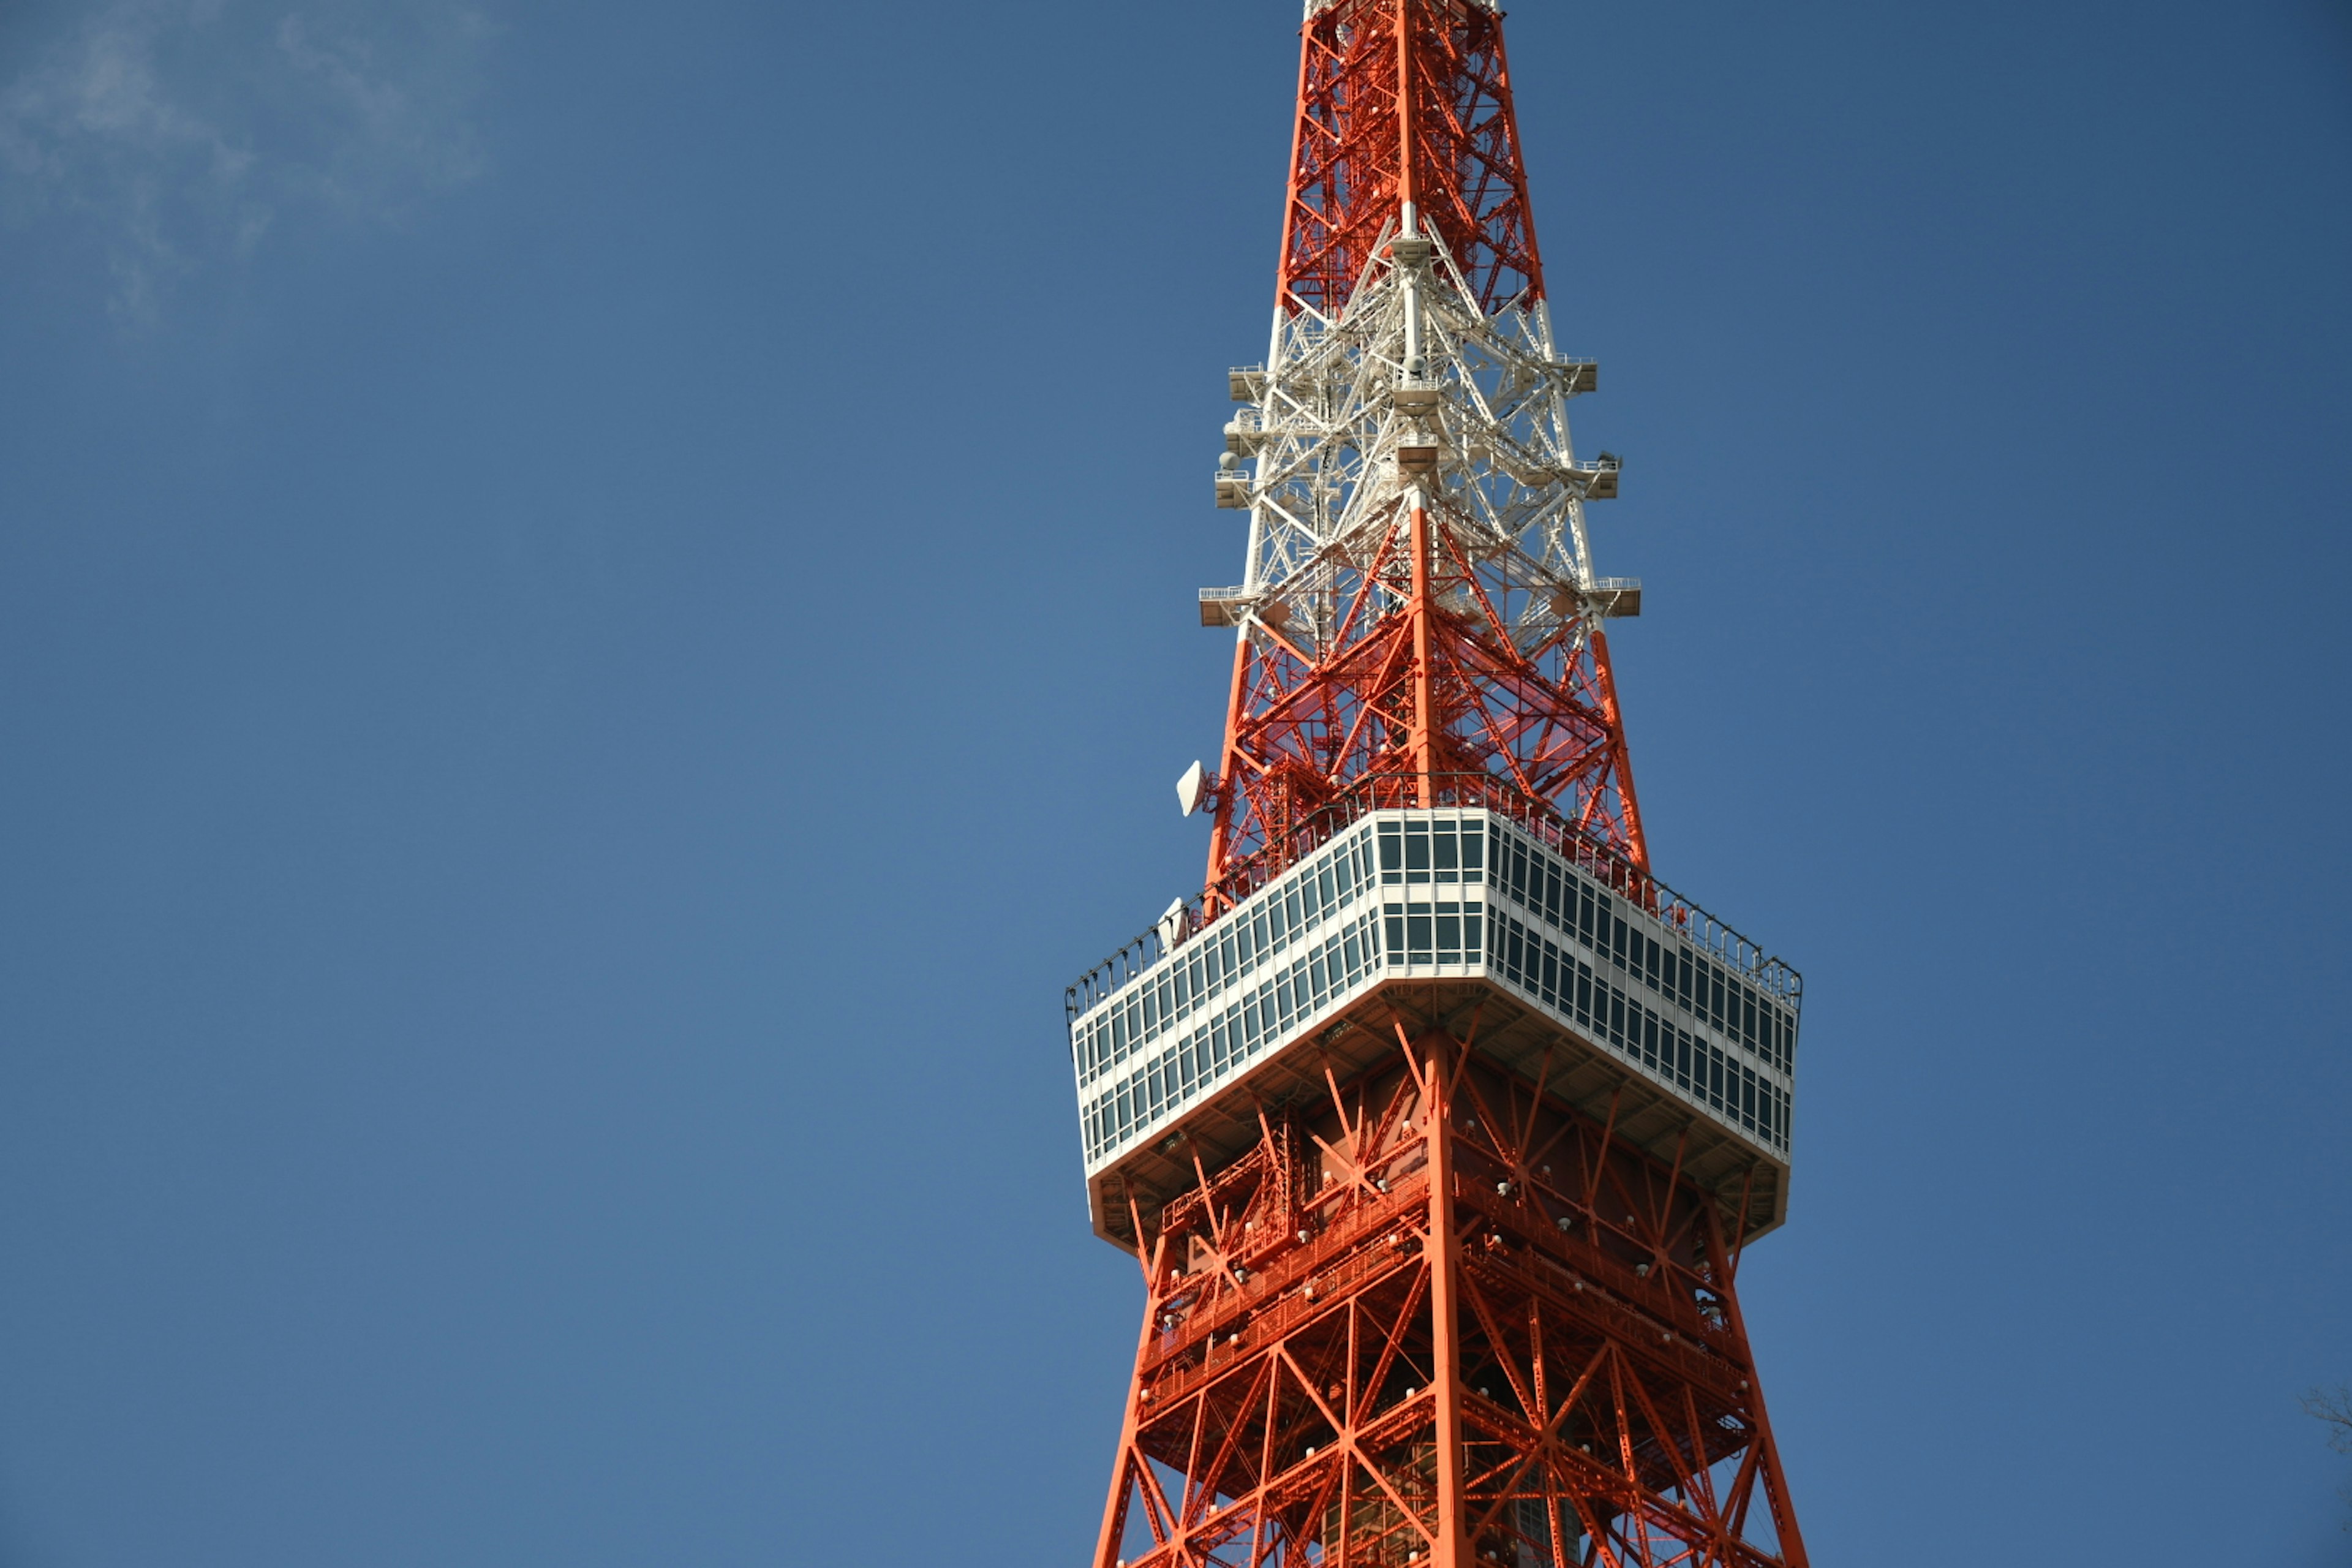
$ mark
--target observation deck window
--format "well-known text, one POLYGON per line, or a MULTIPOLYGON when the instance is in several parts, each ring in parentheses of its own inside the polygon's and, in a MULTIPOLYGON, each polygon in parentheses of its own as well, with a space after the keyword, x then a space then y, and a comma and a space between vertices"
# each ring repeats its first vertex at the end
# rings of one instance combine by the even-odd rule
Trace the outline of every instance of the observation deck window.
POLYGON ((1069 1014, 1087 1163, 1095 1169, 1384 977, 1486 973, 1553 1011, 1567 1025, 1768 1145, 1787 1151, 1800 980, 1794 971, 1650 878, 1623 881, 1625 868, 1587 864, 1588 851, 1559 828, 1472 806, 1426 811, 1387 809, 1356 824, 1213 921, 1198 906, 1162 921, 1069 988, 1069 1014))
POLYGON ((1386 820, 1379 823, 1381 879, 1383 885, 1421 885, 1483 880, 1486 830, 1481 821, 1430 820, 1415 818, 1403 821, 1386 820))

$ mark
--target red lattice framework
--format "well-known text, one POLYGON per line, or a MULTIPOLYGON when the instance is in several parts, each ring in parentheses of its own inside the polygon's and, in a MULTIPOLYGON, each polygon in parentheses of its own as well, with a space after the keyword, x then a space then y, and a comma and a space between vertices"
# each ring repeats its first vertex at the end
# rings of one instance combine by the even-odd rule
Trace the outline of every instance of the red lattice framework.
POLYGON ((1432 510, 1400 501, 1392 509, 1368 570, 1355 580, 1318 653, 1291 639, 1282 625, 1263 625, 1238 645, 1209 873, 1213 897, 1236 901, 1365 810, 1400 806, 1472 805, 1555 812, 1584 844, 1603 851, 1587 863, 1618 869, 1635 889, 1649 868, 1605 638, 1565 604, 1547 633, 1531 643, 1513 637, 1493 584, 1477 570, 1462 521, 1441 504, 1432 510))
POLYGON ((1318 12, 1305 26, 1281 280, 1283 308, 1338 317, 1403 200, 1416 200, 1425 225, 1450 248, 1486 311, 1542 297, 1542 280, 1513 107, 1499 13, 1463 0, 1343 0, 1318 12), (1409 114, 1399 120, 1399 79, 1409 82, 1409 114))
MULTIPOLYGON (((1433 499, 1426 512, 1396 502, 1370 564, 1326 611, 1332 624, 1309 640, 1289 637, 1279 607, 1238 645, 1208 869, 1212 913, 1271 879, 1358 811, 1391 805, 1489 805, 1555 812, 1632 886, 1648 874, 1648 860, 1605 636, 1570 602, 1552 605, 1555 630, 1530 647, 1514 638, 1502 588, 1462 548, 1469 522, 1433 499)), ((1530 304, 1542 287, 1497 12, 1461 0, 1341 0, 1306 25, 1283 261, 1283 305, 1336 317, 1408 200, 1445 245, 1487 312, 1530 304)))
POLYGON ((1797 1568, 1807 1562, 1732 1286, 1738 1259, 1737 1211, 1668 1163, 1625 1146, 1609 1121, 1583 1115, 1528 1081, 1482 1065, 1467 1043, 1434 1032, 1407 1040, 1397 1066, 1343 1083, 1326 1072, 1329 1100, 1263 1113, 1258 1147, 1168 1204, 1150 1228, 1139 1214, 1149 1305, 1095 1568, 1797 1568))

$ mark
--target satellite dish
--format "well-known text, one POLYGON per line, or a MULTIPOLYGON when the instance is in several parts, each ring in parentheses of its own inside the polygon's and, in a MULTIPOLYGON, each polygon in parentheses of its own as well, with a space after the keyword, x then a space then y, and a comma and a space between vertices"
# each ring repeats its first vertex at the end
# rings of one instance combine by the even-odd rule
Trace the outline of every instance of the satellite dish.
POLYGON ((1206 776, 1202 763, 1195 760, 1176 783, 1176 790, 1182 815, 1188 817, 1196 812, 1206 791, 1206 776))

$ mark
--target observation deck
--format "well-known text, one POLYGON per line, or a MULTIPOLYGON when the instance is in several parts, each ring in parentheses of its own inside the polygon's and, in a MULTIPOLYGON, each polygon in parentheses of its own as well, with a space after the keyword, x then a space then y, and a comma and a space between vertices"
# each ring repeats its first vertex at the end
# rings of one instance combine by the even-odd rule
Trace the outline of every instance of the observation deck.
POLYGON ((1773 1229, 1785 1215, 1801 975, 1655 879, 1633 877, 1550 819, 1465 806, 1370 811, 1271 882, 1210 921, 1199 899, 1181 907, 1068 988, 1067 1012, 1092 1217, 1098 1235, 1132 1248, 1130 1198, 1146 1213, 1196 1183, 1195 1156, 1211 1171, 1258 1141, 1260 1111, 1304 1097, 1327 1098, 1326 1067, 1341 1076, 1396 1056, 1398 1022, 1442 1026, 1720 1193, 1745 1211, 1748 1236, 1773 1229))

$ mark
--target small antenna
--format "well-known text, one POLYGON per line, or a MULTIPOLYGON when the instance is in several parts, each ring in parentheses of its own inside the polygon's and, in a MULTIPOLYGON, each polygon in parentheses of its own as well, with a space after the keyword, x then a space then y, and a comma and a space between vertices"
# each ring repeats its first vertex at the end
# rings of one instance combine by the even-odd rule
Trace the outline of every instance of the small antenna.
POLYGON ((1176 790, 1182 815, 1188 818, 1196 812, 1205 794, 1206 776, 1203 764, 1196 760, 1188 767, 1176 783, 1176 790))

